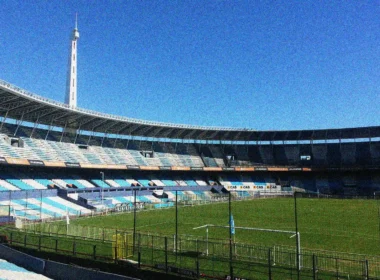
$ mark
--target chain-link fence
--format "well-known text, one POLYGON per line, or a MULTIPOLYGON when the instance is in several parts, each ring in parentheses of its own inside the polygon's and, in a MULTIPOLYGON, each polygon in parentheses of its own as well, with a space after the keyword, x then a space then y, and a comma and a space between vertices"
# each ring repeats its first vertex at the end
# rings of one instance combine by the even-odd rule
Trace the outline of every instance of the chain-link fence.
POLYGON ((294 248, 288 248, 278 247, 270 248, 263 246, 250 245, 218 240, 192 239, 188 237, 163 236, 141 233, 137 233, 134 240, 132 232, 98 228, 96 235, 95 228, 84 230, 84 226, 75 230, 79 233, 84 233, 84 236, 79 236, 38 232, 30 231, 3 230, 11 245, 32 248, 36 250, 51 252, 85 258, 114 262, 122 262, 127 259, 135 261, 138 266, 162 270, 172 273, 182 274, 196 278, 224 278, 232 272, 235 277, 247 279, 380 279, 380 257, 363 258, 359 255, 353 255, 339 256, 325 252, 302 252, 299 256, 294 248), (300 270, 297 269, 297 259, 298 255, 301 261, 300 270))

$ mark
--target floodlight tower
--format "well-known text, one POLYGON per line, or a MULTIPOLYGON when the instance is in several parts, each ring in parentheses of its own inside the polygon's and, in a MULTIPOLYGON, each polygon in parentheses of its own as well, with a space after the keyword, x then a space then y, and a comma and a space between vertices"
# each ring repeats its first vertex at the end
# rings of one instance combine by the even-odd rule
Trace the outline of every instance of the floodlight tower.
POLYGON ((75 27, 72 33, 70 49, 68 64, 67 83, 66 94, 65 99, 65 103, 69 105, 70 107, 75 108, 77 104, 77 41, 79 38, 79 32, 77 26, 77 14, 76 16, 75 27))

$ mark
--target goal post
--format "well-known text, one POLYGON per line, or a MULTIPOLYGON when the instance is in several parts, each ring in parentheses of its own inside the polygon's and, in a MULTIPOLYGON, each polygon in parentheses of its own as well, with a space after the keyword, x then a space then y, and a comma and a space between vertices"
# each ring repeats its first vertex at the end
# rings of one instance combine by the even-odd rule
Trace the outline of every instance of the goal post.
MULTIPOLYGON (((297 267, 299 271, 301 267, 301 249, 300 234, 299 232, 283 230, 273 229, 258 228, 248 227, 242 227, 234 226, 234 229, 248 230, 255 231, 259 231, 275 233, 286 234, 291 234, 290 238, 296 237, 298 246, 297 247, 297 260, 298 258, 297 267)), ((209 232, 209 228, 230 228, 230 226, 220 225, 207 224, 198 227, 194 227, 193 230, 202 229, 202 228, 206 228, 206 254, 208 257, 208 240, 209 240, 208 236, 209 232)))

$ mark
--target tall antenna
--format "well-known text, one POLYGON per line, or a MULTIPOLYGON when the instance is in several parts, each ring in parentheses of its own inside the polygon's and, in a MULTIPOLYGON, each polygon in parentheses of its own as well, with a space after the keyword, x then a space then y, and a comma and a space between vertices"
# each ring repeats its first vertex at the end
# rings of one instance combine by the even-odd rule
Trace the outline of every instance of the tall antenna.
POLYGON ((75 27, 72 33, 68 62, 67 83, 65 102, 67 104, 74 109, 77 105, 77 41, 79 38, 79 32, 77 26, 78 22, 77 18, 77 14, 76 12, 75 23, 75 27))

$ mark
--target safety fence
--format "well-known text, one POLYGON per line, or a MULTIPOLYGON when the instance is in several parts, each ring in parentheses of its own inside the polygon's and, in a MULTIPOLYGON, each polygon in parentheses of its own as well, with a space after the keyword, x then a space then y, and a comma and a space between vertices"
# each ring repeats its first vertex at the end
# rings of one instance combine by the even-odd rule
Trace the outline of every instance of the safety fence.
POLYGON ((31 248, 41 251, 52 252, 82 258, 122 263, 128 260, 135 262, 138 267, 147 267, 196 278, 213 278, 223 279, 232 273, 234 277, 249 279, 380 279, 380 257, 319 251, 314 252, 303 249, 299 255, 294 248, 276 247, 269 248, 264 246, 237 243, 227 240, 218 240, 199 238, 194 238, 187 236, 162 236, 138 232, 133 239, 133 232, 113 229, 77 226, 71 225, 70 232, 66 233, 63 225, 51 225, 43 227, 20 231, 7 228, 1 228, 1 233, 7 235, 9 245, 31 248), (300 261, 300 270, 297 266, 297 257, 300 261))
MULTIPOLYGON (((27 223, 57 221, 67 219, 65 214, 49 211, 49 215, 46 215, 46 211, 42 202, 42 198, 51 194, 50 190, 34 190, 32 191, 23 191, 19 194, 16 192, 4 192, 3 197, 7 198, 7 204, 0 205, 0 223, 10 223, 16 220, 21 224, 27 223), (31 199, 38 199, 41 201, 37 204, 27 201, 31 199), (12 201, 18 199, 18 206, 13 205, 12 201)), ((192 206, 228 202, 228 195, 224 193, 219 193, 210 195, 200 194, 178 194, 177 201, 175 198, 167 199, 160 199, 160 202, 151 203, 149 202, 135 202, 120 203, 110 206, 105 204, 93 209, 88 209, 76 210, 72 209, 66 213, 73 219, 83 217, 91 217, 124 213, 136 211, 149 211, 174 207, 176 203, 178 207, 192 206)), ((250 195, 243 195, 243 192, 232 192, 232 201, 249 200, 263 198, 288 197, 292 196, 292 192, 282 191, 261 191, 257 192, 244 192, 250 195)), ((176 195, 176 191, 171 191, 176 195)))

